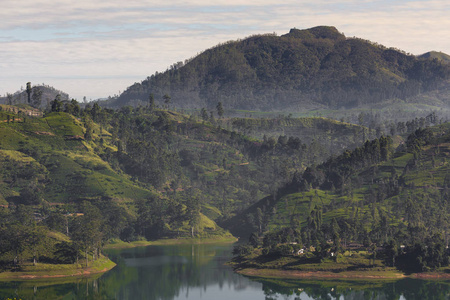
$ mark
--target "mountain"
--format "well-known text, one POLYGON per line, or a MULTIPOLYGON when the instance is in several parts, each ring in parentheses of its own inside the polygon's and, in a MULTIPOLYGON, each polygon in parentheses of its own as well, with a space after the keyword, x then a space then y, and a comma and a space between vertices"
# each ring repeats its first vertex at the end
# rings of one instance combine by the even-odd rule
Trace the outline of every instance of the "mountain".
POLYGON ((31 90, 30 99, 30 103, 28 103, 28 94, 26 89, 20 88, 22 89, 12 94, 9 94, 5 97, 0 97, 0 104, 14 105, 17 104, 29 104, 36 108, 46 109, 50 106, 50 102, 52 101, 59 95, 61 101, 68 101, 70 96, 66 93, 51 86, 43 84, 31 86, 30 83, 31 90))
POLYGON ((311 109, 370 107, 394 99, 405 101, 412 99, 416 102, 436 101, 445 106, 449 100, 444 96, 439 94, 428 98, 427 93, 438 90, 449 85, 450 66, 431 59, 421 59, 397 49, 388 48, 373 42, 357 38, 347 38, 334 27, 321 26, 305 30, 291 29, 289 33, 279 36, 273 34, 257 35, 241 40, 228 42, 209 49, 194 58, 173 65, 165 72, 155 74, 131 86, 116 99, 105 104, 115 107, 148 103, 149 95, 153 94, 156 102, 161 105, 170 105, 183 108, 215 108, 220 100, 226 109, 236 109, 270 111, 288 111, 293 112, 311 109))
POLYGON ((419 58, 430 59, 436 59, 443 63, 449 64, 450 62, 450 55, 446 54, 442 52, 432 51, 430 51, 419 56, 419 58))

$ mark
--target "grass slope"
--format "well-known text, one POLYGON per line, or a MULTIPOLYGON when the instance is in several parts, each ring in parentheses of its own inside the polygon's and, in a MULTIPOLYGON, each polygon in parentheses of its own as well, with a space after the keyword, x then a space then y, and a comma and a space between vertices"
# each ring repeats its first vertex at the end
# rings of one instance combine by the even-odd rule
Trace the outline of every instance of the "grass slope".
POLYGON ((106 257, 102 256, 101 258, 92 262, 86 267, 80 264, 57 264, 59 265, 38 263, 35 266, 31 265, 26 265, 22 266, 20 271, 8 272, 0 272, 0 280, 26 280, 33 279, 56 278, 64 277, 83 276, 89 276, 100 273, 107 272, 117 265, 106 257))
MULTIPOLYGON (((5 121, 0 123, 0 205, 19 204, 29 200, 24 196, 27 189, 34 188, 39 189, 39 196, 46 204, 55 205, 69 204, 81 200, 92 200, 107 197, 126 208, 132 219, 136 217, 136 201, 156 197, 166 198, 164 191, 158 191, 149 185, 144 184, 105 161, 99 156, 106 151, 117 151, 116 146, 112 143, 111 134, 96 123, 91 124, 93 134, 92 141, 85 140, 86 126, 80 119, 65 113, 55 112, 47 114, 43 117, 21 118, 14 111, 14 106, 5 106, 0 115, 5 121), (103 149, 99 148, 99 139, 102 139, 103 149), (7 115, 11 117, 7 123, 7 115), (6 108, 12 111, 5 112, 6 108)), ((185 148, 202 155, 209 153, 203 150, 204 146, 219 145, 214 139, 196 140, 198 136, 214 136, 215 127, 208 128, 199 123, 198 130, 191 129, 193 137, 184 137, 185 148)), ((226 236, 227 234, 208 217, 217 218, 221 216, 221 211, 205 202, 204 207, 205 214, 201 214, 197 230, 208 235, 226 236)), ((211 156, 210 163, 196 164, 196 172, 212 182, 225 171, 215 163, 215 159, 211 156)), ((242 154, 236 154, 231 147, 223 147, 223 151, 230 164, 237 165, 242 162, 242 154)), ((171 228, 181 235, 190 236, 190 227, 185 221, 180 228, 171 228)), ((180 122, 184 119, 180 114, 170 113, 169 118, 174 122, 180 122)))

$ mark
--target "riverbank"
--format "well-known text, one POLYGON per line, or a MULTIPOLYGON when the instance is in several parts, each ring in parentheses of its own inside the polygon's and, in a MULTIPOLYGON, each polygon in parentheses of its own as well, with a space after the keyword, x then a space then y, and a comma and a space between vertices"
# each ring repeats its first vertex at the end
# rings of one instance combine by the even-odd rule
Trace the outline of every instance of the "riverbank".
POLYGON ((395 280, 408 277, 400 272, 396 272, 392 270, 384 271, 344 271, 340 272, 318 271, 298 271, 290 270, 268 269, 256 269, 248 268, 246 269, 236 269, 235 272, 239 274, 251 277, 278 279, 319 279, 323 280, 330 279, 343 279, 341 280, 349 279, 356 280, 354 279, 387 280, 391 279, 395 280))
POLYGON ((244 275, 252 277, 272 279, 318 279, 325 280, 329 279, 350 280, 378 280, 395 280, 403 278, 450 280, 450 267, 444 267, 432 272, 415 273, 407 274, 403 271, 394 267, 387 266, 384 259, 377 258, 375 260, 366 254, 361 254, 350 256, 344 256, 324 258, 320 259, 314 256, 270 255, 259 255, 252 253, 247 255, 236 257, 228 264, 233 267, 235 272, 244 275))
POLYGON ((238 239, 233 236, 226 236, 213 237, 205 238, 190 238, 168 239, 163 239, 152 241, 141 241, 125 242, 120 240, 116 240, 106 245, 105 245, 104 249, 124 249, 129 248, 149 246, 156 245, 170 245, 193 244, 201 244, 224 243, 235 243, 238 239))
POLYGON ((268 269, 256 269, 249 268, 245 269, 235 269, 236 273, 250 277, 258 278, 277 279, 317 279, 326 280, 328 279, 333 280, 337 279, 342 280, 359 280, 357 279, 366 280, 396 280, 404 278, 411 278, 431 280, 450 280, 450 273, 433 272, 406 274, 402 273, 399 271, 390 270, 382 271, 384 270, 370 271, 344 271, 340 272, 314 271, 298 271, 290 270, 268 269))
POLYGON ((79 264, 49 264, 37 263, 36 266, 30 265, 22 266, 20 271, 8 271, 0 273, 0 280, 17 280, 38 279, 53 278, 76 277, 84 277, 107 272, 117 265, 106 257, 102 257, 99 259, 90 263, 87 268, 79 264))
POLYGON ((119 240, 112 241, 111 243, 105 245, 104 249, 122 249, 139 247, 152 246, 176 245, 197 244, 203 244, 226 243, 233 243, 239 240, 233 236, 220 236, 222 237, 200 238, 191 238, 169 239, 163 239, 152 241, 140 241, 126 242, 119 240))

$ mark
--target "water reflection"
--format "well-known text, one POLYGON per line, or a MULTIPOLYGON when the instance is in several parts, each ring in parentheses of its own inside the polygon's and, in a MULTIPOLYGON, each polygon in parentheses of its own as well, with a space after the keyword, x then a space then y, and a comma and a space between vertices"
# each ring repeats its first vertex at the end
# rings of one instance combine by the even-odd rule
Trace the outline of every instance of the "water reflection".
POLYGON ((372 281, 313 281, 303 280, 299 281, 291 280, 259 280, 263 285, 263 289, 266 299, 302 299, 326 300, 333 299, 345 300, 362 299, 367 300, 371 299, 375 300, 434 299, 450 299, 450 282, 442 281, 427 281, 407 278, 401 280, 389 282, 376 280, 372 281))
POLYGON ((125 274, 128 283, 120 287, 113 296, 117 299, 162 299, 220 299, 226 295, 226 299, 230 299, 230 293, 238 292, 247 289, 261 292, 261 284, 233 273, 230 268, 223 265, 230 257, 231 246, 227 245, 183 245, 181 246, 168 246, 136 248, 120 251, 112 251, 108 254, 113 260, 118 262, 118 267, 109 274, 105 274, 105 280, 121 282, 123 278, 117 279, 112 278, 125 274))
POLYGON ((228 245, 185 245, 181 246, 157 246, 111 251, 107 253, 118 266, 102 276, 78 279, 74 278, 65 279, 17 282, 0 282, 0 299, 12 298, 33 299, 146 299, 162 300, 183 299, 189 300, 196 299, 243 299, 247 300, 258 299, 284 299, 288 300, 333 299, 345 300, 362 299, 396 299, 450 299, 450 282, 427 281, 408 279, 392 282, 334 281, 300 280, 252 280, 234 273, 224 263, 230 259, 232 246, 228 245))

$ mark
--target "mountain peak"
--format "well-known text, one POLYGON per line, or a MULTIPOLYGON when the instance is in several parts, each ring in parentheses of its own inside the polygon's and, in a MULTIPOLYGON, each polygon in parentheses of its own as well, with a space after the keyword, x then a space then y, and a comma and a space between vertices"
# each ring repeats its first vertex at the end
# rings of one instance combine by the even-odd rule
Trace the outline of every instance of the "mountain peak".
POLYGON ((423 58, 427 59, 431 58, 432 59, 437 59, 442 62, 448 64, 450 64, 450 55, 446 54, 442 52, 434 51, 430 51, 428 52, 418 56, 419 58, 423 58))
POLYGON ((289 33, 283 36, 298 38, 303 39, 309 39, 314 38, 319 39, 323 39, 340 40, 345 39, 345 35, 339 32, 336 27, 332 26, 319 26, 308 29, 301 30, 295 28, 291 29, 289 33))

